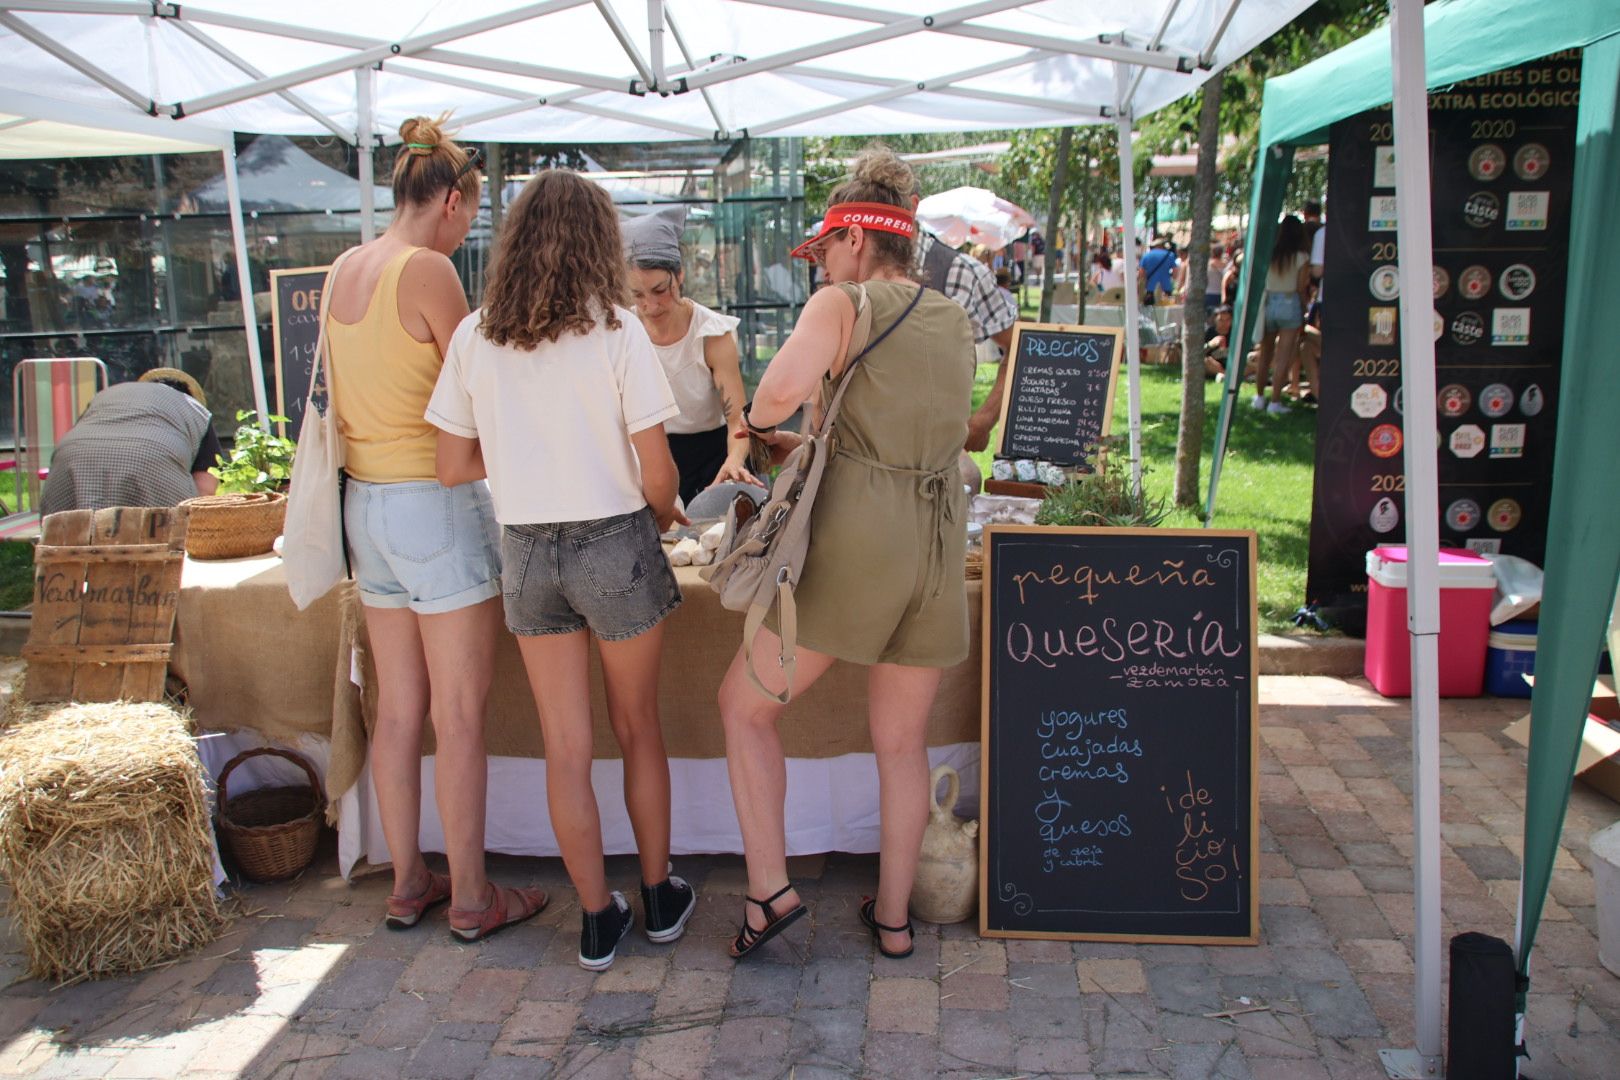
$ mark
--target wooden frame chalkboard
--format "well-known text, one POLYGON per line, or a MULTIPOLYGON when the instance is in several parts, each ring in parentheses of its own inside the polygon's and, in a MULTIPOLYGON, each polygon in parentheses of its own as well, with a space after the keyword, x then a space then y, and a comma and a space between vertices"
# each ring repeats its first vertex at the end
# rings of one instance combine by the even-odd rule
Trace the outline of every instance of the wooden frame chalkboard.
POLYGON ((1117 376, 1123 349, 1122 328, 1061 324, 1017 323, 1011 345, 998 425, 997 457, 1043 459, 1064 466, 1085 468, 1090 445, 1110 434, 1117 376), (1076 431, 1072 436, 1062 429, 1072 414, 1076 431), (1048 355, 1036 355, 1037 347, 1044 347, 1048 355))
POLYGON ((330 266, 271 270, 270 298, 277 414, 288 417, 288 424, 277 424, 280 435, 296 438, 310 387, 310 379, 319 332, 320 297, 330 266))
POLYGON ((1258 674, 1255 533, 1248 531, 997 526, 984 530, 984 563, 979 912, 981 936, 1210 944, 1255 944, 1259 938, 1258 674))

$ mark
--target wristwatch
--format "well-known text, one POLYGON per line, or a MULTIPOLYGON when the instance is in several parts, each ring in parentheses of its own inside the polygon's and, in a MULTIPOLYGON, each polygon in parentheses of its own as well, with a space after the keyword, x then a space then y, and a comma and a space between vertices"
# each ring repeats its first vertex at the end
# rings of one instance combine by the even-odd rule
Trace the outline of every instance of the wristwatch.
POLYGON ((776 430, 777 426, 775 424, 763 427, 758 426, 753 423, 750 416, 751 401, 744 406, 742 417, 747 428, 752 434, 761 436, 770 434, 776 430))

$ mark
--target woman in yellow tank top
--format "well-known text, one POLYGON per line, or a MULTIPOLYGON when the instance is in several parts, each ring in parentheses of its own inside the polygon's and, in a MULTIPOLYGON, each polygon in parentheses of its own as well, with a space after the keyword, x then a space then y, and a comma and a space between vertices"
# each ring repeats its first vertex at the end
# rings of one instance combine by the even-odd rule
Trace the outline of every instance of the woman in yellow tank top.
POLYGON ((470 308, 450 256, 462 243, 477 212, 481 183, 478 160, 444 136, 441 119, 410 119, 399 129, 404 144, 393 173, 395 216, 386 233, 349 254, 331 285, 328 323, 331 392, 346 456, 345 530, 378 674, 378 714, 369 749, 372 777, 395 877, 385 923, 396 930, 414 926, 428 909, 449 900, 451 933, 468 942, 540 912, 547 900, 543 890, 494 887, 484 874, 484 821, 487 774, 483 721, 497 635, 501 626, 498 533, 486 484, 440 485, 435 478, 436 430, 423 418, 449 339, 470 308), (450 871, 448 878, 428 871, 417 843, 420 825, 422 724, 431 715, 436 737, 436 791, 450 871))

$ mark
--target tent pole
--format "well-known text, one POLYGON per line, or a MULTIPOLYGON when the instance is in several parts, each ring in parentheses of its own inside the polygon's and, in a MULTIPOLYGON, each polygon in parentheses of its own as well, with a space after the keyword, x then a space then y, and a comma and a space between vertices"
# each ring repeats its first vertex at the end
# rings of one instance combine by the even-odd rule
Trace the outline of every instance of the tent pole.
POLYGON ((253 284, 247 248, 235 148, 233 143, 221 148, 230 220, 246 340, 247 355, 259 424, 263 430, 269 432, 269 413, 255 308, 253 284))
POLYGON ((374 103, 374 68, 369 65, 355 70, 357 86, 357 105, 356 146, 358 153, 358 175, 360 190, 360 235, 362 243, 368 243, 375 238, 375 187, 374 164, 375 130, 374 103))
MULTIPOLYGON (((1122 103, 1116 120, 1123 228, 1125 350, 1128 370, 1129 442, 1133 493, 1138 500, 1142 499, 1140 350, 1139 304, 1141 293, 1135 276, 1139 262, 1135 230, 1135 197, 1132 141, 1133 123, 1130 111, 1122 103)), ((1127 67, 1116 64, 1116 80, 1122 98, 1126 87, 1127 67)), ((1076 243, 1084 244, 1084 237, 1076 237, 1076 243)), ((1084 247, 1075 250, 1083 254, 1084 247)))
POLYGON ((1412 744, 1415 934, 1414 1028, 1416 1053, 1403 1052, 1405 1067, 1398 1073, 1384 1054, 1389 1075, 1436 1077, 1441 1076, 1441 898, 1438 667, 1439 598, 1436 412, 1425 404, 1435 400, 1435 352, 1432 332, 1432 238, 1423 0, 1390 0, 1400 299, 1402 382, 1409 407, 1403 413, 1406 478, 1406 536, 1408 552, 1408 622, 1412 653, 1412 744))

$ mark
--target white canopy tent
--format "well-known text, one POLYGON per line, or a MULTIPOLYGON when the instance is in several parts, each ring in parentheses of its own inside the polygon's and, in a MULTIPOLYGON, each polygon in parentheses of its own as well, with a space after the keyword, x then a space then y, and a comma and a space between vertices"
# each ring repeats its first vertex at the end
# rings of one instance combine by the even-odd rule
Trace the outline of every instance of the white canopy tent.
MULTIPOLYGON (((409 116, 454 109, 461 138, 474 141, 639 142, 767 136, 954 131, 1113 123, 1119 131, 1123 217, 1134 221, 1131 138, 1134 119, 1185 95, 1309 7, 1314 0, 988 0, 946 9, 928 0, 883 0, 879 8, 811 0, 554 0, 517 6, 506 0, 348 0, 279 0, 270 19, 259 0, 204 0, 200 7, 140 0, 0 0, 0 156, 34 156, 217 149, 224 155, 239 270, 248 281, 232 133, 335 134, 359 149, 361 198, 370 204, 372 151, 409 116)), ((1414 654, 1414 826, 1416 838, 1416 1050, 1389 1054, 1391 1075, 1440 1075, 1440 970, 1436 536, 1419 528, 1411 537, 1410 627, 1414 654)), ((1430 264, 1422 0, 1392 0, 1402 307, 1415 303, 1430 264)), ((1139 341, 1135 289, 1127 289, 1125 323, 1130 381, 1130 442, 1135 482, 1140 489, 1139 341)), ((1434 462, 1409 456, 1408 521, 1434 521, 1434 462)), ((1433 347, 1425 335, 1406 333, 1403 366, 1418 398, 1433 385, 1433 347)), ((250 297, 244 289, 244 316, 261 417, 266 408, 250 297)), ((1432 443, 1434 417, 1419 410, 1407 418, 1407 447, 1432 443)), ((1136 264, 1136 236, 1126 229, 1124 258, 1136 264)), ((362 235, 370 236, 373 207, 362 204, 362 235)), ((1407 330, 1425 323, 1403 310, 1407 330)))

